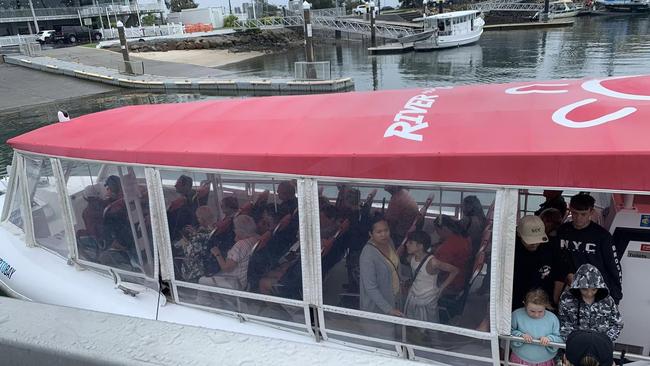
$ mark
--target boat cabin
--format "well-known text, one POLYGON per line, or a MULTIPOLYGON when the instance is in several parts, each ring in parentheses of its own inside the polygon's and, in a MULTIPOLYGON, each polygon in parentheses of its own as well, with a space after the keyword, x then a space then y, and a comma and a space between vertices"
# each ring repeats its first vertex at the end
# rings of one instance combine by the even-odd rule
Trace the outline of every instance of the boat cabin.
POLYGON ((588 191, 596 202, 591 221, 613 234, 616 260, 622 271, 620 310, 625 324, 616 344, 643 359, 650 350, 649 289, 646 279, 650 273, 650 149, 647 141, 650 112, 649 75, 592 79, 298 96, 272 97, 117 108, 44 127, 9 140, 14 152, 8 191, 4 196, 0 230, 2 271, 0 284, 10 296, 36 301, 303 342, 315 342, 415 360, 453 365, 500 365, 504 340, 511 334, 517 220, 534 213, 544 200, 543 190, 561 190, 568 204, 571 195, 588 191), (411 311, 402 284, 426 271, 436 303, 423 315, 411 311), (448 263, 447 270, 416 268, 417 238, 438 261, 448 263))
POLYGON ((424 24, 425 28, 437 29, 439 37, 440 36, 461 35, 467 33, 473 32, 475 27, 475 21, 482 14, 478 11, 473 11, 469 10, 467 11, 459 11, 444 13, 428 16, 424 18, 424 24))

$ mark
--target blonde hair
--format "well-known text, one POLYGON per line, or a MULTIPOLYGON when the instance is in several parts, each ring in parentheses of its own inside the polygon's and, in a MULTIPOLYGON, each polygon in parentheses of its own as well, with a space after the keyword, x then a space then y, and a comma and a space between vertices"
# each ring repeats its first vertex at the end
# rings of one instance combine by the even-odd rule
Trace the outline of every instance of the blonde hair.
POLYGON ((524 299, 524 305, 533 304, 537 305, 541 305, 547 308, 550 306, 550 302, 549 298, 547 294, 544 290, 538 288, 528 291, 524 299))

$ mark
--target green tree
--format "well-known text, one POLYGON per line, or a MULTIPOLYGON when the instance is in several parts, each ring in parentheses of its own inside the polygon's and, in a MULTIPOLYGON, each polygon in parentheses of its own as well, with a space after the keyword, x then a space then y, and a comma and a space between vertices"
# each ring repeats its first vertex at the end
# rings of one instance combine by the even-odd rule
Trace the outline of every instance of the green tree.
POLYGON ((192 0, 171 0, 170 5, 172 13, 173 12, 179 12, 184 9, 191 9, 196 8, 199 6, 192 0))
POLYGON ((143 16, 142 15, 141 23, 146 26, 151 26, 155 24, 157 19, 155 15, 153 14, 148 14, 143 16))
POLYGON ((224 18, 224 27, 227 28, 232 28, 236 26, 237 24, 238 17, 234 15, 229 15, 224 18))

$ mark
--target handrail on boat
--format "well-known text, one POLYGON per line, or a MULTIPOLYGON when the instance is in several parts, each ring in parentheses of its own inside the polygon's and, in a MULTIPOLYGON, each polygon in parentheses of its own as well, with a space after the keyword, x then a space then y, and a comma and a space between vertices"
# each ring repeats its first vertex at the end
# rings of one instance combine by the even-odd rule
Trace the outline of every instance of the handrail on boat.
MULTIPOLYGON (((510 342, 514 341, 517 342, 525 342, 523 337, 514 336, 510 335, 499 335, 499 339, 506 341, 504 349, 505 349, 506 353, 502 362, 504 366, 512 365, 510 364, 517 365, 514 363, 510 363, 508 355, 510 346, 510 342)), ((650 361, 650 356, 646 356, 637 354, 629 353, 626 352, 624 355, 625 358, 634 361, 650 361)), ((566 343, 551 342, 546 346, 550 346, 562 349, 566 349, 566 343)), ((621 357, 621 351, 613 351, 614 359, 617 359, 621 357)), ((542 346, 540 341, 534 338, 532 344, 542 346)))

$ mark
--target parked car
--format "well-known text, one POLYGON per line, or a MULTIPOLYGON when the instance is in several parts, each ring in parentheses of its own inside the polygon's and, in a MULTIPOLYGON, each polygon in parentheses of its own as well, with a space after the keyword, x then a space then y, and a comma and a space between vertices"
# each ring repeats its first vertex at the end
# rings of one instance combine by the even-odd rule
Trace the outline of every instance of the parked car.
POLYGON ((353 14, 358 15, 360 15, 367 14, 369 10, 369 5, 367 4, 361 4, 352 10, 353 14))
POLYGON ((84 26, 62 26, 59 32, 54 32, 53 41, 58 42, 66 42, 74 44, 80 41, 100 41, 102 38, 102 33, 97 30, 84 26))
POLYGON ((37 37, 36 40, 41 44, 47 43, 51 43, 53 41, 53 37, 55 33, 55 30, 42 30, 37 33, 37 37))

